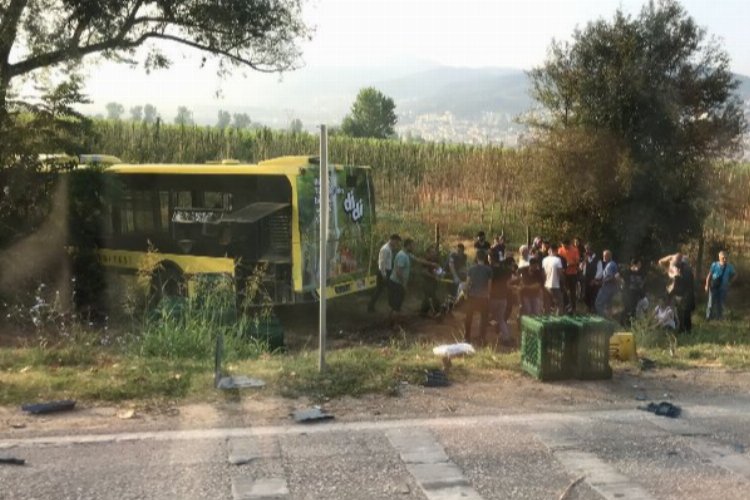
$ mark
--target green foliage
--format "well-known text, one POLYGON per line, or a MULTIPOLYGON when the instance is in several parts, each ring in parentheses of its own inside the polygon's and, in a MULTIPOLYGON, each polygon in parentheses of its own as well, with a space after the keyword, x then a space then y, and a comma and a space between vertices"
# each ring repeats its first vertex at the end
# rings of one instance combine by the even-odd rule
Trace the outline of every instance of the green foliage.
POLYGON ((45 220, 55 198, 53 194, 57 184, 57 173, 71 166, 69 159, 64 157, 49 157, 50 153, 83 153, 94 135, 91 126, 91 121, 75 110, 74 105, 87 102, 80 90, 81 82, 79 78, 73 77, 68 81, 55 87, 43 89, 41 100, 37 103, 10 100, 7 121, 0 124, 0 183, 3 191, 0 195, 0 249, 36 231, 45 220))
POLYGON ((344 118, 341 128, 343 134, 354 137, 384 139, 395 136, 394 127, 397 121, 394 100, 372 87, 368 87, 360 90, 353 104, 349 115, 344 118))
POLYGON ((679 368, 687 368, 707 366, 746 370, 750 365, 750 331, 747 317, 738 316, 728 319, 707 322, 698 316, 691 332, 669 336, 662 330, 657 328, 653 319, 645 319, 634 322, 633 329, 637 346, 642 353, 656 361, 661 366, 679 368))
MULTIPOLYGON (((728 56, 714 42, 706 40, 706 35, 674 0, 664 0, 646 5, 636 19, 618 11, 612 21, 599 20, 574 33, 571 44, 553 43, 548 61, 530 73, 534 96, 548 111, 539 140, 543 148, 563 146, 558 158, 548 154, 544 163, 557 174, 553 177, 561 184, 550 210, 540 209, 539 217, 551 217, 558 224, 566 220, 579 227, 590 224, 592 234, 614 243, 621 254, 654 256, 698 235, 710 201, 706 178, 712 161, 737 151, 745 124, 739 101, 733 93, 738 84, 730 73, 728 56), (605 204, 589 204, 597 199, 610 201, 605 204), (584 181, 582 186, 565 177, 584 181), (560 211, 556 218, 551 210, 560 211)), ((542 181, 551 185, 555 181, 546 175, 542 181)))
POLYGON ((227 360, 255 357, 270 350, 266 339, 252 338, 252 334, 258 330, 258 325, 270 315, 270 307, 254 308, 249 312, 237 309, 234 282, 229 279, 212 279, 208 277, 195 278, 195 290, 187 297, 165 296, 155 308, 136 312, 142 319, 134 324, 135 333, 131 338, 130 348, 139 356, 173 359, 188 359, 205 360, 212 359, 218 335, 222 335, 227 360))

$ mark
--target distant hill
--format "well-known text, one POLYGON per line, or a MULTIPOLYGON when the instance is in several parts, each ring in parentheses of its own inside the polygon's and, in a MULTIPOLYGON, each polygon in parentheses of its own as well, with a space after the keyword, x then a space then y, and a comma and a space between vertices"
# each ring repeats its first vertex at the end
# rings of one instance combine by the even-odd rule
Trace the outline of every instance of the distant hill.
MULTIPOLYGON (((219 107, 233 113, 246 112, 254 122, 277 128, 286 128, 294 118, 301 119, 306 129, 312 131, 319 123, 339 124, 348 111, 359 89, 372 85, 397 101, 398 133, 428 140, 459 142, 502 142, 511 146, 525 130, 513 119, 536 106, 529 94, 530 84, 527 74, 521 69, 492 67, 482 68, 449 67, 422 60, 402 60, 396 65, 355 68, 329 68, 319 67, 303 68, 282 76, 253 74, 241 83, 243 93, 241 102, 215 102, 194 103, 191 107, 198 124, 215 124, 219 107)), ((744 108, 750 119, 750 76, 735 75, 740 82, 737 93, 744 102, 744 108)), ((160 109, 169 122, 174 111, 160 109)))
POLYGON ((499 68, 470 68, 438 67, 397 79, 380 83, 377 87, 397 101, 397 110, 414 114, 450 112, 460 118, 471 119, 488 112, 517 115, 531 108, 534 104, 528 93, 529 83, 527 75, 522 70, 499 68))
MULTIPOLYGON (((532 108, 536 104, 529 94, 530 83, 526 72, 518 69, 490 68, 476 69, 472 68, 438 67, 419 72, 400 78, 375 84, 379 89, 396 100, 399 113, 413 114, 451 112, 457 117, 467 119, 475 118, 486 112, 500 113, 515 116, 532 108)), ((734 74, 740 82, 737 93, 742 101, 750 101, 750 77, 744 75, 734 74)))

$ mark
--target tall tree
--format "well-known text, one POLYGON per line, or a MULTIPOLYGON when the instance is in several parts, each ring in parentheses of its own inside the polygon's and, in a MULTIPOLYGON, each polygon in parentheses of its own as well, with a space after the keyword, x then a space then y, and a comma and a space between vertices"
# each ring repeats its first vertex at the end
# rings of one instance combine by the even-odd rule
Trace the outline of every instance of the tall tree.
MULTIPOLYGON (((310 34, 301 19, 301 0, 255 0, 219 2, 212 0, 4 0, 0 4, 0 113, 0 123, 4 121, 8 91, 14 79, 44 68, 77 63, 90 54, 120 60, 136 57, 136 48, 147 42, 172 43, 203 52, 205 58, 214 57, 219 60, 221 72, 232 66, 243 66, 262 71, 274 72, 293 68, 299 57, 298 43, 310 34)), ((143 61, 147 69, 169 66, 169 59, 152 43, 143 61)))
POLYGON ((107 118, 111 120, 119 120, 124 112, 124 108, 122 104, 115 102, 110 102, 106 104, 107 118))
POLYGON ((341 129, 344 134, 354 137, 386 138, 395 136, 394 128, 397 121, 394 100, 372 87, 368 87, 360 90, 353 104, 349 115, 344 118, 341 129))
POLYGON ((303 132, 304 129, 302 121, 298 118, 296 118, 292 120, 290 124, 289 129, 291 133, 296 134, 303 132))
POLYGON ((130 113, 132 122, 133 121, 138 122, 142 121, 143 117, 143 106, 139 105, 137 105, 130 108, 130 113))
POLYGON ((555 203, 539 202, 536 210, 541 220, 556 221, 559 228, 565 224, 597 236, 629 255, 640 253, 648 255, 672 248, 697 234, 707 208, 706 177, 711 163, 736 151, 746 126, 738 99, 733 93, 738 84, 729 71, 729 57, 674 0, 647 3, 636 18, 617 11, 612 21, 600 20, 574 32, 572 43, 553 42, 547 62, 530 72, 534 97, 548 110, 539 142, 545 152, 541 183, 556 185, 555 203), (605 197, 581 195, 590 191, 609 194, 605 197), (595 149, 606 146, 609 153, 603 157, 595 149), (564 176, 579 180, 572 183, 558 181, 564 176), (600 206, 586 205, 592 199, 600 200, 600 206))
POLYGON ((238 129, 242 129, 247 128, 251 125, 251 119, 247 113, 235 113, 233 116, 233 127, 238 129))
POLYGON ((220 129, 224 129, 230 125, 231 121, 231 114, 227 111, 223 110, 219 110, 218 113, 217 127, 220 129))
POLYGON ((158 115, 157 109, 153 105, 149 104, 145 104, 143 108, 143 119, 144 123, 154 123, 158 115))
POLYGON ((177 113, 174 119, 174 123, 178 125, 193 125, 193 116, 192 112, 187 107, 183 106, 178 106, 177 113))

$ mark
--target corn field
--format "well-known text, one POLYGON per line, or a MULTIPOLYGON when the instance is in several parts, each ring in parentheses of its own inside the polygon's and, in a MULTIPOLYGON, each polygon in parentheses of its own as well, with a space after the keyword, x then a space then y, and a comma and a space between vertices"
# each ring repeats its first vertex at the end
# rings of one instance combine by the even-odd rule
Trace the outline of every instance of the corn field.
MULTIPOLYGON (((494 234, 503 230, 514 243, 525 239, 525 226, 532 218, 532 202, 525 192, 524 183, 530 180, 523 174, 534 171, 532 154, 524 150, 511 150, 496 146, 451 145, 439 143, 408 143, 390 140, 358 139, 333 134, 329 140, 330 160, 335 163, 372 166, 379 217, 398 226, 426 229, 439 222, 443 234, 468 236, 479 228, 494 234)), ((266 129, 243 130, 112 121, 96 121, 96 133, 88 146, 91 152, 112 154, 127 162, 144 163, 201 163, 212 160, 233 158, 246 162, 256 162, 284 155, 318 155, 318 136, 305 133, 291 133, 266 129)), ((741 252, 750 253, 750 166, 716 168, 713 183, 723 191, 716 197, 718 201, 705 226, 706 239, 724 243, 741 252)), ((537 221, 533 233, 547 234, 555 229, 544 227, 544 221, 537 221)))
MULTIPOLYGON (((455 234, 462 228, 466 234, 481 227, 492 232, 503 230, 520 240, 525 234, 522 224, 527 217, 527 209, 517 185, 528 158, 524 153, 492 146, 451 145, 436 143, 419 144, 369 139, 358 139, 335 135, 329 138, 329 158, 334 163, 372 166, 379 214, 401 218, 407 216, 429 225, 440 222, 443 231, 455 234)), ((112 154, 127 162, 144 163, 201 163, 212 160, 231 158, 252 163, 284 155, 318 155, 319 137, 304 133, 295 134, 264 129, 245 130, 108 121, 97 121, 96 126, 97 134, 89 146, 92 152, 112 154)))

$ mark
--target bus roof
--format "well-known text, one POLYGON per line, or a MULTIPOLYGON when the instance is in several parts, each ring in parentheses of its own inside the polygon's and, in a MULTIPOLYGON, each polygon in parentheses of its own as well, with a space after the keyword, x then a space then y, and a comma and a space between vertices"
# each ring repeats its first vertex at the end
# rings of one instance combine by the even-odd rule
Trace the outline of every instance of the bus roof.
MULTIPOLYGON (((213 174, 226 175, 298 175, 300 169, 318 163, 317 158, 306 156, 285 156, 260 162, 255 164, 119 164, 108 167, 106 171, 121 174, 178 174, 209 175, 213 174)), ((334 167, 338 169, 344 168, 338 165, 334 167)), ((370 167, 357 167, 361 169, 370 167)))

